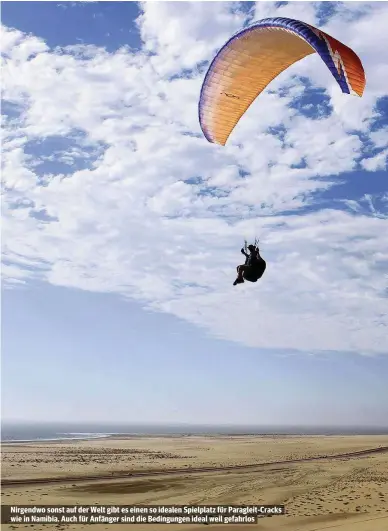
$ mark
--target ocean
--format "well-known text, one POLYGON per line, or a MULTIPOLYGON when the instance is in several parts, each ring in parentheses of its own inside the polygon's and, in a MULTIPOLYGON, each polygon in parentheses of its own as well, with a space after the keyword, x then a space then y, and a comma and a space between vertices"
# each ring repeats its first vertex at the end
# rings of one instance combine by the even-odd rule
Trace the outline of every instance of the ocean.
POLYGON ((1 442, 8 442, 75 440, 93 439, 120 435, 125 436, 153 436, 162 435, 167 436, 198 435, 323 435, 388 435, 388 427, 353 427, 325 426, 321 427, 311 426, 236 426, 196 425, 182 424, 178 425, 138 424, 81 423, 5 422, 1 422, 1 442))

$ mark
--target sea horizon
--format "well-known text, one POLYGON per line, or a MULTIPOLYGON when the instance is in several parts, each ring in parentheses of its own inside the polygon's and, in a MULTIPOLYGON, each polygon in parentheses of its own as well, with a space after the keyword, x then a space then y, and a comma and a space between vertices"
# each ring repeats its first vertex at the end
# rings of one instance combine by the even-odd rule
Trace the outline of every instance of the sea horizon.
POLYGON ((181 423, 171 424, 146 423, 142 424, 137 423, 81 422, 50 422, 14 421, 10 420, 1 422, 1 443, 14 442, 21 442, 72 440, 84 440, 110 437, 115 436, 201 436, 237 436, 262 435, 305 436, 377 435, 388 435, 388 426, 320 426, 286 425, 218 425, 181 423))

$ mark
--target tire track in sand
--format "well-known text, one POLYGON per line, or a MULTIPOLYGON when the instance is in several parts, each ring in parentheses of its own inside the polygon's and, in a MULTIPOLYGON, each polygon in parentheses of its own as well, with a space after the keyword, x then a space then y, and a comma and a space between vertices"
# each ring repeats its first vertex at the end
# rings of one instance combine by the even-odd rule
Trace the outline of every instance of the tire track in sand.
POLYGON ((278 465, 284 465, 315 461, 343 459, 349 459, 388 452, 388 446, 380 446, 380 447, 331 455, 325 455, 295 459, 240 465, 231 465, 215 467, 205 467, 163 470, 150 470, 126 472, 114 472, 109 475, 105 474, 81 476, 72 476, 37 478, 15 479, 4 479, 0 482, 2 488, 43 484, 64 483, 75 483, 106 480, 128 479, 141 477, 145 478, 149 477, 184 474, 185 475, 230 471, 251 470, 278 465))

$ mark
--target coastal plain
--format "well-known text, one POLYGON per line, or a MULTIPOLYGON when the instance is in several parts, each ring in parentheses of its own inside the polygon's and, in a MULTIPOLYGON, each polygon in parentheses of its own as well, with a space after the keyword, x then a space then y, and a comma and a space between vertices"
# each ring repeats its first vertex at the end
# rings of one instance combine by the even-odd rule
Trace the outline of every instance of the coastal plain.
MULTIPOLYGON (((252 435, 190 436, 113 436, 99 439, 47 442, 13 443, 2 444, 2 505, 34 505, 242 505, 285 504, 286 516, 261 517, 256 524, 219 524, 206 526, 221 531, 249 531, 251 527, 258 531, 388 531, 388 436, 298 436, 252 435)), ((12 529, 72 531, 90 529, 90 524, 7 524, 2 527, 7 531, 12 529)), ((172 527, 166 524, 100 524, 92 524, 95 531, 111 529, 132 529, 136 531, 166 530, 172 527)), ((204 529, 204 524, 172 524, 175 531, 199 531, 204 529)))

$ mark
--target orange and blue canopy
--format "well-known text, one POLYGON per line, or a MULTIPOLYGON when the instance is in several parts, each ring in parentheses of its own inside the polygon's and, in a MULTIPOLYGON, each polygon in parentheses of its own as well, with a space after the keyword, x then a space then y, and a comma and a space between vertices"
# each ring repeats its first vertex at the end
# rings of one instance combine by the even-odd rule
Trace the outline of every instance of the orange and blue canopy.
POLYGON ((199 102, 199 119, 202 131, 209 142, 224 145, 236 125, 251 104, 273 79, 290 66, 301 59, 313 53, 318 53, 331 72, 341 88, 342 92, 362 96, 365 86, 365 74, 361 61, 354 51, 329 35, 306 23, 296 20, 278 17, 263 19, 238 32, 221 48, 212 62, 204 79, 199 102))

